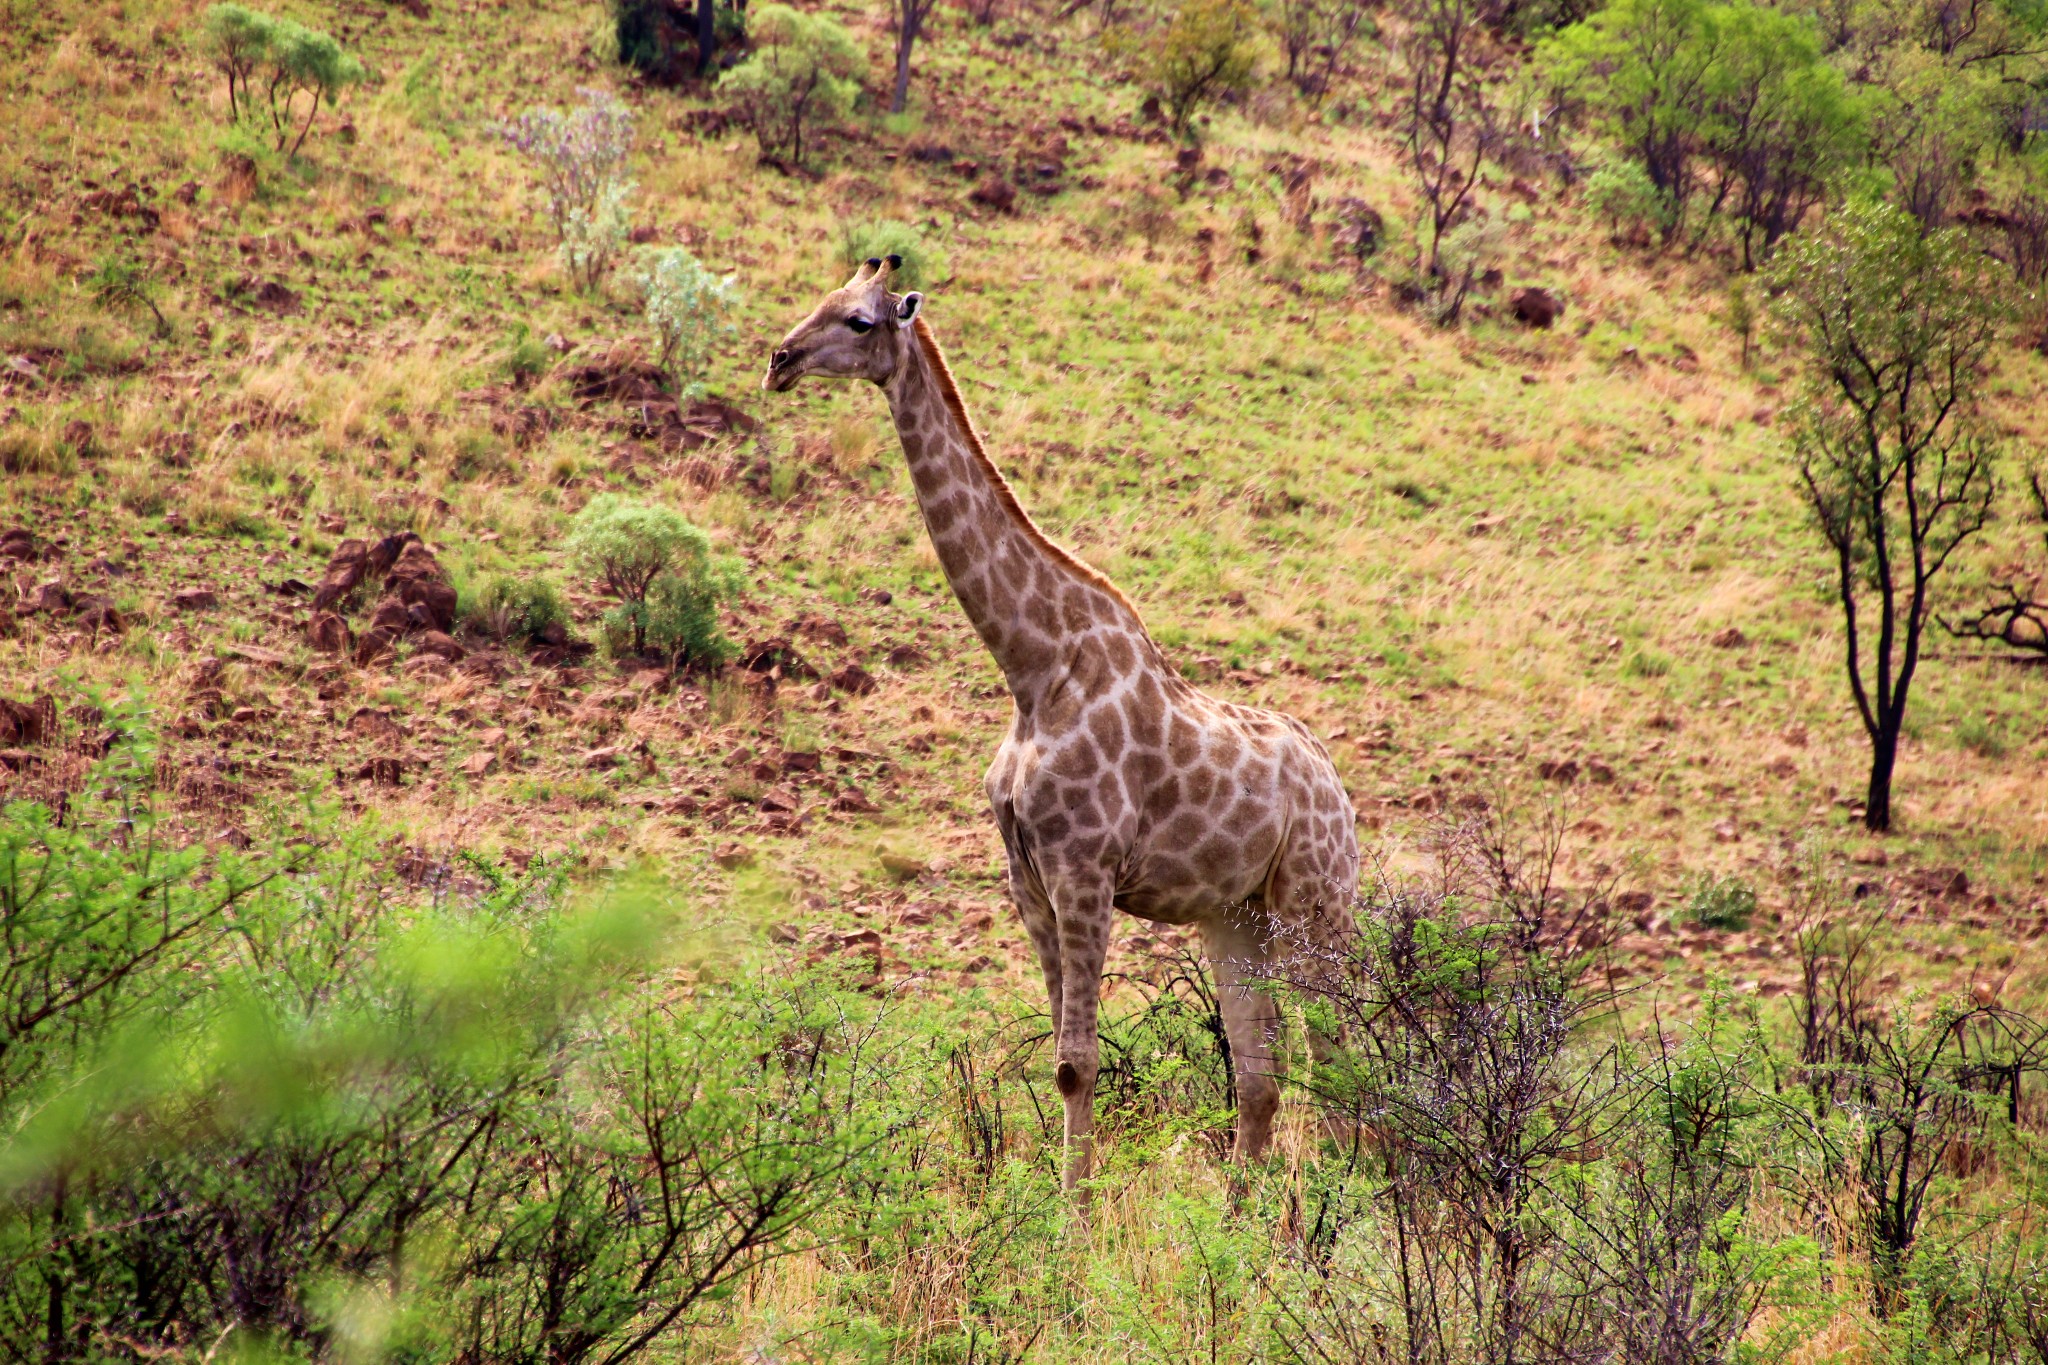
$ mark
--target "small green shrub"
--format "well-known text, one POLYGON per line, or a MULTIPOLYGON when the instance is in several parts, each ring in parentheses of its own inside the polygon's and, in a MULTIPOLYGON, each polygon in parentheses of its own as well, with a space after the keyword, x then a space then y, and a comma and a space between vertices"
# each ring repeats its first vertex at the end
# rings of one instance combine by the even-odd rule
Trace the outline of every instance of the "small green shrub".
POLYGON ((707 534, 671 510, 608 493, 592 500, 576 518, 566 543, 572 561, 583 570, 601 577, 620 602, 603 619, 613 651, 645 652, 650 646, 683 662, 712 662, 724 656, 716 621, 717 606, 738 592, 741 582, 737 565, 713 553, 707 534))
POLYGON ((1639 237, 1645 228, 1662 234, 1671 227, 1672 209, 1669 197, 1654 184, 1646 170, 1634 160, 1620 159, 1599 167, 1587 177, 1585 194, 1587 207, 1608 222, 1615 236, 1639 237))
POLYGON ((580 88, 583 103, 567 113, 538 107, 496 128, 499 137, 533 162, 541 176, 551 222, 557 233, 564 266, 576 282, 588 289, 602 279, 625 246, 629 227, 626 203, 635 186, 625 173, 633 142, 632 113, 615 96, 601 89, 580 88))
POLYGON ((806 135, 836 124, 852 111, 861 89, 860 77, 866 65, 862 50, 844 26, 826 15, 805 13, 781 4, 764 4, 755 12, 750 26, 755 52, 721 78, 717 87, 733 116, 755 134, 763 159, 803 165, 806 135))
POLYGON ((923 239, 915 228, 895 220, 869 220, 848 224, 842 228, 840 242, 840 262, 849 272, 868 259, 897 255, 903 264, 890 272, 890 283, 902 290, 928 289, 948 276, 948 258, 943 246, 923 239))
POLYGON ((569 617, 566 603, 553 581, 544 577, 501 574, 488 579, 461 611, 464 622, 492 639, 559 643, 567 638, 569 617))
POLYGON ((1748 927, 1758 908, 1755 890, 1741 878, 1731 876, 1724 878, 1703 878, 1695 884, 1688 898, 1686 912, 1688 919, 1702 928, 1738 932, 1748 927))
POLYGON ((507 374, 514 384, 523 387, 547 371, 551 361, 550 353, 542 340, 534 336, 526 324, 520 323, 514 329, 504 355, 504 362, 507 374))
POLYGON ((1182 0, 1169 21, 1138 34, 1127 30, 1113 31, 1107 42, 1112 54, 1128 62, 1139 84, 1165 106, 1173 132, 1184 140, 1192 136, 1194 120, 1203 107, 1248 87, 1257 64, 1259 32, 1263 22, 1259 10, 1248 0, 1182 0))
POLYGON ((692 399, 704 391, 702 376, 718 342, 737 331, 728 318, 740 301, 733 275, 715 276, 684 248, 672 247, 646 250, 630 281, 641 293, 645 319, 654 333, 658 365, 679 397, 692 399))
POLYGON ((679 568, 655 578, 643 603, 622 605, 606 615, 606 627, 621 639, 631 632, 644 640, 644 646, 684 666, 716 666, 731 657, 734 650, 719 625, 718 608, 744 585, 737 561, 707 554, 684 556, 679 568))
POLYGON ((1632 651, 1623 661, 1623 672, 1628 676, 1640 678, 1656 678, 1668 675, 1674 664, 1670 657, 1645 646, 1632 651))

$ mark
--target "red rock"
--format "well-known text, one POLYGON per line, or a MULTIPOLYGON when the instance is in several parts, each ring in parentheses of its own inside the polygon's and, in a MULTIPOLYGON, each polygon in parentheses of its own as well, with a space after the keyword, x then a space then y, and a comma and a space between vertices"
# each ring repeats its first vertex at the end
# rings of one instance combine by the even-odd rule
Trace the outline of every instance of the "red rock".
POLYGON ((40 745, 54 735, 56 718, 54 702, 46 696, 34 702, 19 702, 0 697, 0 743, 11 745, 40 745))
POLYGON ((319 652, 329 654, 345 654, 353 642, 353 636, 345 619, 333 611, 320 611, 314 615, 308 625, 308 636, 313 648, 319 652))
POLYGON ((875 679, 857 663, 849 663, 831 675, 829 680, 833 688, 856 695, 869 695, 878 688, 875 679))
POLYGON ((1532 328, 1540 330, 1548 329, 1564 314, 1566 306, 1563 300, 1543 288, 1527 287, 1516 292, 1510 303, 1510 311, 1517 320, 1532 328))
POLYGON ((419 633, 414 639, 415 648, 420 652, 443 659, 451 663, 458 662, 464 658, 467 651, 453 638, 439 630, 427 630, 419 633))
POLYGON ((177 591, 169 598, 169 605, 180 611, 194 611, 210 609, 218 604, 218 597, 212 590, 204 588, 192 588, 177 591))
POLYGON ((481 777, 492 771, 497 763, 497 755, 486 748, 471 754, 460 763, 461 771, 472 777, 481 777))
POLYGON ((376 785, 387 786, 401 786, 404 767, 403 761, 395 757, 383 756, 368 759, 355 770, 354 777, 357 781, 367 780, 376 785))
POLYGON ((1710 637, 1710 644, 1714 647, 1724 649, 1736 649, 1746 647, 1749 642, 1747 638, 1739 628, 1731 626, 1718 631, 1710 637))
POLYGON ((73 605, 72 595, 59 580, 50 580, 40 584, 23 600, 22 609, 25 615, 40 612, 59 614, 70 611, 73 605))

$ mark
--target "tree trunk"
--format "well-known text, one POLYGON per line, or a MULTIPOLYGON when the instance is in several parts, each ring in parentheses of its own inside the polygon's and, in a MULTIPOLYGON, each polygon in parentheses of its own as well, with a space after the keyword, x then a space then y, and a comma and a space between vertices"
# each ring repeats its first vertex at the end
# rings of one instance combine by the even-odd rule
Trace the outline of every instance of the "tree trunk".
POLYGON ((915 22, 908 11, 911 6, 907 3, 899 6, 900 25, 895 48, 896 70, 889 113, 902 114, 907 106, 907 96, 910 79, 910 65, 912 48, 917 35, 915 22))
POLYGON ((1878 732, 1872 738, 1872 763, 1866 797, 1865 827, 1872 832, 1887 832, 1891 827, 1891 788, 1903 716, 1882 718, 1878 732))
POLYGON ((711 71, 716 54, 715 13, 715 0, 697 0, 696 19, 696 34, 698 49, 697 77, 705 78, 711 71))

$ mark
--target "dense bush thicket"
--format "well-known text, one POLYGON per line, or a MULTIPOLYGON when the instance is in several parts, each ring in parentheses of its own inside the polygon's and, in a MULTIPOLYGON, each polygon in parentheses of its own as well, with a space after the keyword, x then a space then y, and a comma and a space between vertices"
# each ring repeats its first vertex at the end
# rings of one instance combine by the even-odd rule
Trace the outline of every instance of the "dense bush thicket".
POLYGON ((431 871, 424 885, 395 879, 378 844, 309 812, 295 835, 243 852, 165 846, 144 799, 152 765, 145 738, 123 717, 98 802, 75 804, 63 821, 38 806, 12 805, 0 820, 0 1283, 0 1354, 11 1360, 140 1360, 272 1344, 290 1356, 562 1362, 622 1360, 690 1324, 765 1256, 832 1236, 832 1204, 898 1132, 885 1059, 861 1046, 880 1014, 820 981, 787 978, 765 987, 653 984, 664 928, 650 906, 620 893, 576 904, 544 862, 517 874, 480 860, 431 871))
POLYGON ((813 1312, 786 1328, 815 1359, 1009 1359, 1050 1335, 1124 1342, 1141 1359, 1674 1362, 1769 1358, 1827 1316, 1850 1313, 1897 1359, 2036 1361, 2048 1320, 2048 1234, 2029 1216, 2041 1179, 2043 1031, 1989 1002, 1887 996, 1869 925, 1815 888, 1793 926, 1805 983, 1786 1011, 1716 993, 1689 1026, 1638 1018, 1604 975, 1605 902, 1555 885, 1556 833, 1484 821, 1444 832, 1427 879, 1371 886, 1349 945, 1299 945, 1273 979, 1302 1037, 1343 1040, 1292 1070, 1324 1126, 1302 1153, 1218 1182, 1199 1175, 1228 1148, 1230 1064, 1212 988, 1191 957, 1171 953, 1106 1012, 1100 1090, 1106 1194, 1175 1162, 1180 1188, 1097 1205, 1115 1233, 1092 1251, 1058 1189, 1059 1103, 1034 1089, 1044 1024, 926 988, 916 1008, 803 971, 737 979, 672 942, 660 904, 625 885, 572 899, 555 869, 470 859, 397 877, 376 834, 303 811, 293 832, 243 851, 166 845, 146 800, 154 762, 136 714, 113 708, 114 743, 86 798, 64 816, 17 804, 0 824, 0 1355, 47 1361, 137 1360, 264 1350, 291 1360, 612 1362, 702 1348, 748 1307, 765 1264, 803 1254, 813 1312), (1071 1311, 1084 1280, 1097 1312, 1071 1311))

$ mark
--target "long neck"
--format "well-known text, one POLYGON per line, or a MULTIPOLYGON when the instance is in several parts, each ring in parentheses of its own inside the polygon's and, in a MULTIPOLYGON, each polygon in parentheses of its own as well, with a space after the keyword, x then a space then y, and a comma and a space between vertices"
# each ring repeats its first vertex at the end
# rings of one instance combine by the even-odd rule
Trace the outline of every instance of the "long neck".
POLYGON ((946 578, 972 624, 1003 671, 1013 694, 1023 701, 1055 679, 1092 640, 1115 634, 1150 642, 1133 608, 1106 579, 1048 540, 1027 515, 983 449, 934 337, 919 317, 905 359, 885 387, 927 528, 946 578))

